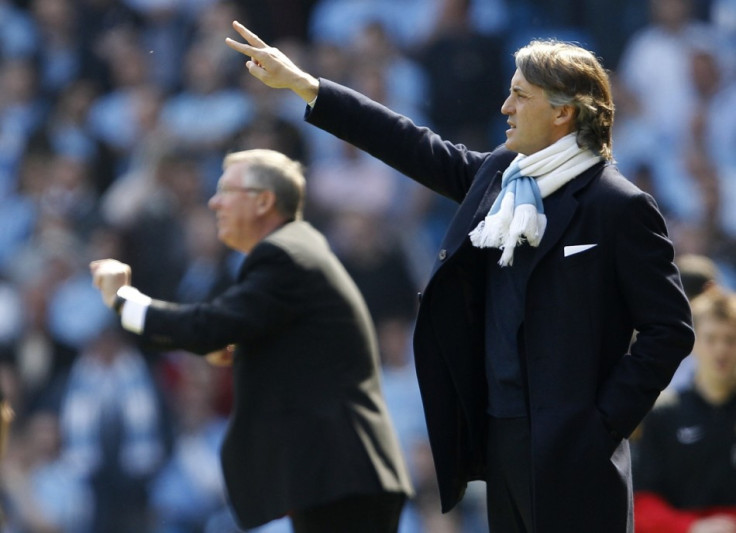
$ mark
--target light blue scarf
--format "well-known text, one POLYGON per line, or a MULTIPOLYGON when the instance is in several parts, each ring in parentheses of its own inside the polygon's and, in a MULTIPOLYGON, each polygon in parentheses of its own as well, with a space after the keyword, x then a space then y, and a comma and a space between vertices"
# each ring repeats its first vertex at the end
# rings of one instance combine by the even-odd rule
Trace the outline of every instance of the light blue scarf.
POLYGON ((480 248, 492 247, 502 249, 503 253, 499 261, 500 266, 509 266, 513 264, 513 253, 516 246, 525 242, 534 247, 539 245, 546 229, 547 219, 544 213, 543 199, 551 194, 602 159, 591 151, 577 146, 576 133, 572 132, 546 148, 528 156, 519 154, 503 173, 501 190, 487 215, 469 235, 473 245, 480 248))

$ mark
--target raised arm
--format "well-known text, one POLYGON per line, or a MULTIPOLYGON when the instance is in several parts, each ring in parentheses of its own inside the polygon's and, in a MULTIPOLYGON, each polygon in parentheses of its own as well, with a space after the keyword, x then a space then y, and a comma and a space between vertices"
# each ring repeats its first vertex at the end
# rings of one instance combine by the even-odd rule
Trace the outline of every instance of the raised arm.
POLYGON ((410 119, 399 114, 357 92, 324 79, 319 80, 299 68, 279 49, 270 46, 236 20, 232 26, 245 42, 226 39, 226 43, 230 48, 251 58, 245 63, 248 72, 269 87, 290 89, 311 106, 305 117, 307 121, 368 153, 429 188, 458 202, 463 200, 479 168, 486 159, 487 154, 471 151, 464 146, 445 141, 426 127, 417 127, 410 119), (319 102, 312 106, 319 92, 319 102))
POLYGON ((299 68, 285 55, 279 49, 269 46, 254 33, 235 20, 232 28, 247 42, 243 43, 227 38, 226 43, 230 48, 252 58, 246 62, 246 67, 251 74, 269 87, 290 89, 308 103, 314 100, 317 96, 319 83, 317 79, 299 68))

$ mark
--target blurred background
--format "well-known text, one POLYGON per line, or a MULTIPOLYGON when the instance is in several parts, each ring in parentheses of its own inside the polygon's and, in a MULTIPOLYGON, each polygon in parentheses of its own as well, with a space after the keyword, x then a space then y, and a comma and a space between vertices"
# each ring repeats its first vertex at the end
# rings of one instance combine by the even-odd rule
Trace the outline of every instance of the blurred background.
MULTIPOLYGON (((364 293, 378 328, 385 394, 418 492, 403 516, 401 533, 474 533, 487 531, 483 485, 472 484, 460 507, 441 516, 412 360, 411 339, 417 294, 427 279, 433 255, 455 206, 353 148, 302 122, 304 103, 289 92, 266 89, 244 71, 244 58, 223 45, 234 19, 239 19, 309 72, 348 85, 471 149, 488 151, 504 141, 505 118, 499 113, 514 69, 512 53, 534 37, 576 41, 598 54, 611 74, 617 108, 613 152, 622 173, 657 198, 679 254, 702 254, 716 262, 724 285, 735 288, 736 267, 736 0, 239 0, 0 0, 0 384, 16 413, 0 474, 6 533, 235 533, 224 495, 217 452, 230 405, 229 372, 183 352, 150 353, 122 331, 93 288, 87 266, 91 259, 115 257, 132 265, 135 286, 152 297, 183 302, 207 299, 229 284, 242 258, 220 246, 206 201, 213 193, 226 152, 257 147, 277 149, 308 166, 307 219, 324 232, 364 293)), ((259 528, 259 532, 290 532, 284 520, 259 528)))

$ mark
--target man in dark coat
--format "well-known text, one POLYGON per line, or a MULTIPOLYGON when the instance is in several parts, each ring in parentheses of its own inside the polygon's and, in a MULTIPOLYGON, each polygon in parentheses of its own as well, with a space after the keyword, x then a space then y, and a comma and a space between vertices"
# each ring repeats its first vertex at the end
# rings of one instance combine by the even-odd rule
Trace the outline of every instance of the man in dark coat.
POLYGON ((415 360, 444 511, 458 503, 469 480, 486 479, 490 531, 554 533, 617 533, 634 531, 628 436, 640 422, 693 344, 690 310, 681 285, 665 223, 653 199, 624 178, 611 161, 612 99, 607 75, 594 55, 580 47, 555 41, 534 41, 518 51, 509 94, 501 109, 509 125, 505 145, 485 154, 445 141, 432 132, 349 89, 305 73, 277 49, 269 46, 237 21, 233 26, 246 43, 228 39, 228 46, 252 58, 245 63, 250 73, 272 88, 289 88, 308 103, 307 120, 377 157, 417 181, 460 204, 444 238, 422 298, 414 335, 415 360))
POLYGON ((212 302, 184 305, 152 300, 132 287, 130 267, 111 258, 91 263, 94 281, 107 305, 121 313, 122 325, 159 349, 180 348, 221 360, 225 357, 219 350, 233 345, 234 403, 230 424, 222 449, 222 465, 229 497, 241 526, 253 527, 288 514, 297 533, 395 532, 405 497, 411 493, 410 482, 380 389, 377 346, 373 325, 363 298, 321 234, 302 219, 305 182, 300 164, 272 150, 252 150, 227 155, 217 191, 208 204, 217 214, 218 238, 231 248, 247 254, 235 284, 212 302))

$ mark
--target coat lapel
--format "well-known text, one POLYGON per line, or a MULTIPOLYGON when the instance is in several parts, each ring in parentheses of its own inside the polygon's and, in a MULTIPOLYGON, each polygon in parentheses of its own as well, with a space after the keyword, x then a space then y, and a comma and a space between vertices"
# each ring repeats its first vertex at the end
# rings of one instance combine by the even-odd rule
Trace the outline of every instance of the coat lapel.
POLYGON ((489 211, 493 202, 500 191, 502 172, 498 170, 490 179, 476 181, 467 196, 460 206, 453 221, 447 231, 441 244, 440 253, 445 256, 435 261, 429 277, 433 277, 437 271, 442 265, 446 264, 445 258, 453 256, 462 245, 469 245, 468 234, 489 211))
POLYGON ((502 177, 502 172, 498 170, 485 190, 471 221, 469 231, 473 229, 489 212, 493 204, 501 189, 502 177))
POLYGON ((563 236, 578 208, 579 203, 576 196, 595 176, 599 175, 604 165, 600 163, 595 165, 581 175, 574 179, 561 189, 545 200, 545 211, 548 222, 544 235, 533 260, 532 269, 534 269, 539 262, 554 246, 563 236))

